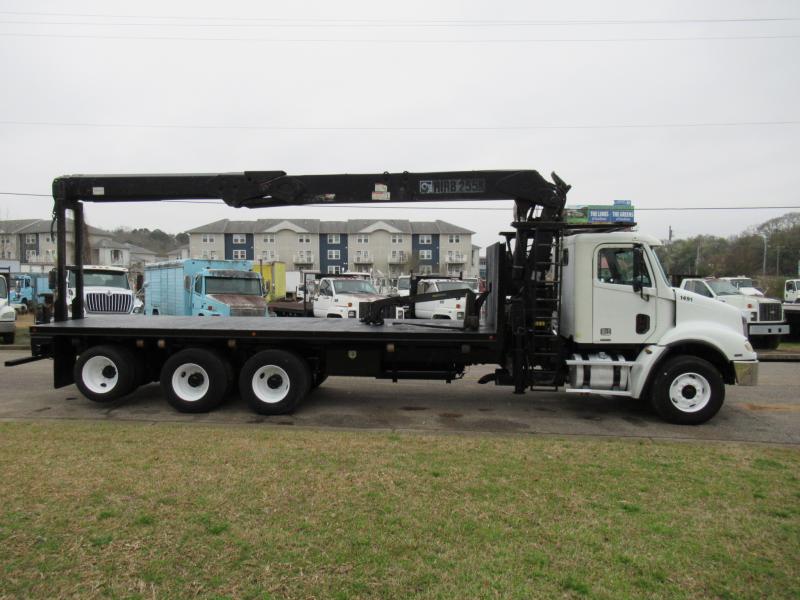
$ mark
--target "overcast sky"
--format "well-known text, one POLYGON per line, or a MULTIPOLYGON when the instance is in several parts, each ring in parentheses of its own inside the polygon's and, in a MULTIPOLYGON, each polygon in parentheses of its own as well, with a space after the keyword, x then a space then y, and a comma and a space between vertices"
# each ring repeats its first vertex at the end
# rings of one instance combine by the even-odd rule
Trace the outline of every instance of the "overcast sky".
MULTIPOLYGON (((547 2, 404 1, 206 2, 155 2, 2 0, 0 4, 0 192, 48 193, 53 176, 69 173, 204 172, 278 169, 291 174, 513 168, 534 168, 548 175, 553 170, 573 186, 569 204, 610 203, 615 199, 631 199, 638 208, 710 206, 800 205, 800 76, 800 36, 800 18, 797 1, 547 2)), ((252 211, 191 204, 88 206, 87 215, 92 225, 160 228, 175 233, 213 220, 287 217, 332 219, 367 218, 444 219, 477 231, 477 243, 489 245, 510 222, 510 211, 470 211, 466 202, 464 210, 297 208, 252 211)), ((728 235, 787 211, 638 212, 641 230, 664 238, 670 223, 679 238, 701 233, 728 235)), ((50 199, 0 196, 1 218, 46 218, 52 208, 50 199)))

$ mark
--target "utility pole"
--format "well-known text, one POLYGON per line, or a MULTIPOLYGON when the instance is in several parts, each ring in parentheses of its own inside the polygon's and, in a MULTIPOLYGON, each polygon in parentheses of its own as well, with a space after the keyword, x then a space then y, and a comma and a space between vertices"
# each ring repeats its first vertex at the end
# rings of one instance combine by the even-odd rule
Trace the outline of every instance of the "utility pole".
POLYGON ((762 266, 762 275, 766 277, 766 272, 767 250, 767 236, 764 234, 760 234, 762 237, 764 242, 764 246, 762 266))
POLYGON ((776 261, 776 275, 780 275, 780 253, 781 247, 778 245, 776 248, 776 254, 777 252, 776 261))

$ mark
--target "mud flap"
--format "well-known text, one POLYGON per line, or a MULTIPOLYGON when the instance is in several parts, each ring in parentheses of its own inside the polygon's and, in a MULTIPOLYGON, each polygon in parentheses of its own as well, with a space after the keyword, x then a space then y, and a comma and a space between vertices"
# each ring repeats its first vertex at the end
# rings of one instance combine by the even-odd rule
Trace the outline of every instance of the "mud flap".
POLYGON ((76 361, 76 351, 68 339, 56 338, 54 341, 54 350, 53 354, 54 360, 54 367, 53 371, 54 383, 54 388, 59 388, 67 386, 74 383, 73 369, 76 361))

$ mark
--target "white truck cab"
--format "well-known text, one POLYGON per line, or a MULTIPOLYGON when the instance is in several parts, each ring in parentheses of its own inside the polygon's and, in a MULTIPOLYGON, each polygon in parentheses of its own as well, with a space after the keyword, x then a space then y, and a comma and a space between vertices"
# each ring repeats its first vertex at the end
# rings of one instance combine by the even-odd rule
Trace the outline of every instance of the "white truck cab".
MULTIPOLYGON (((463 320, 465 315, 466 294, 463 298, 454 298, 416 303, 414 307, 414 313, 417 318, 463 320)), ((417 285, 417 293, 422 294, 465 289, 469 289, 478 294, 478 282, 474 279, 438 278, 440 279, 424 279, 419 281, 417 285)))
MULTIPOLYGON (((85 265, 83 269, 84 273, 84 310, 87 315, 98 314, 133 314, 135 303, 135 295, 128 278, 128 270, 122 267, 91 265, 85 265)), ((76 275, 74 270, 68 267, 68 310, 71 311, 71 303, 75 296, 76 290, 75 279, 76 275)))
POLYGON ((396 295, 401 297, 405 297, 410 295, 410 279, 411 279, 409 275, 400 275, 397 279, 396 291, 396 295))
POLYGON ((371 282, 361 277, 340 277, 323 277, 318 283, 313 303, 313 312, 315 317, 328 318, 359 318, 359 303, 377 300, 386 297, 379 294, 371 282))
POLYGON ((13 344, 15 339, 16 321, 16 310, 9 304, 9 285, 4 275, 0 275, 0 338, 4 344, 13 344))
POLYGON ((724 400, 724 384, 754 385, 757 378, 757 356, 747 338, 746 323, 739 309, 694 292, 672 288, 654 249, 662 244, 655 237, 625 231, 608 233, 582 233, 565 237, 562 252, 562 282, 560 336, 567 340, 573 358, 566 361, 569 368, 569 383, 564 390, 574 393, 597 393, 637 398, 649 396, 657 412, 672 422, 691 424, 703 422, 718 411, 724 400))
POLYGON ((779 344, 781 335, 789 334, 789 325, 785 322, 781 304, 778 300, 745 294, 724 278, 708 278, 686 278, 681 283, 681 288, 735 307, 740 310, 748 325, 748 336, 757 348, 775 349, 779 344))
POLYGON ((790 279, 785 281, 784 288, 784 302, 789 303, 800 303, 800 279, 790 279))

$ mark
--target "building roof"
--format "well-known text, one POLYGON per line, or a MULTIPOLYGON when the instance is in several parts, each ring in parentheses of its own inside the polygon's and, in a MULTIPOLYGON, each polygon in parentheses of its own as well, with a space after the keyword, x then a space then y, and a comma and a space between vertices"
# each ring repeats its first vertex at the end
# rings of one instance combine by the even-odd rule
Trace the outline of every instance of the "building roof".
POLYGON ((252 233, 273 232, 285 229, 318 234, 337 233, 347 233, 351 234, 379 230, 412 234, 473 234, 473 231, 442 220, 414 222, 400 219, 353 219, 346 221, 322 221, 314 219, 286 219, 262 219, 247 221, 233 221, 224 219, 191 229, 188 233, 200 234, 204 233, 215 234, 252 233))
POLYGON ((126 242, 122 242, 106 239, 102 239, 94 245, 93 243, 94 248, 123 249, 128 251, 133 254, 147 254, 155 256, 158 254, 155 251, 126 242))
MULTIPOLYGON (((0 233, 12 234, 47 233, 55 229, 55 224, 49 219, 24 219, 22 220, 14 220, 0 221, 0 233)), ((88 230, 91 235, 111 237, 111 233, 89 225, 88 230)), ((68 218, 67 223, 67 231, 74 231, 73 220, 68 218)))

